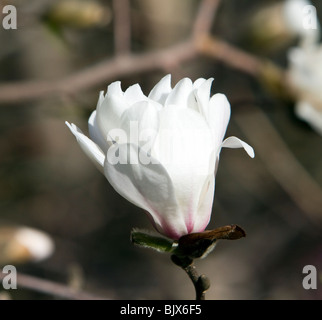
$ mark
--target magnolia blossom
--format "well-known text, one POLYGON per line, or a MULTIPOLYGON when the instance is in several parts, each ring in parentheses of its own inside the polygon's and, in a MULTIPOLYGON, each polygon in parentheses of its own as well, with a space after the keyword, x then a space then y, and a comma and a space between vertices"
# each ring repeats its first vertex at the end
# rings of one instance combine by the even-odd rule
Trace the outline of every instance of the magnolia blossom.
POLYGON ((299 48, 292 48, 289 53, 289 61, 290 65, 288 73, 289 81, 296 93, 298 98, 295 109, 297 116, 310 124, 318 133, 322 134, 322 71, 321 67, 322 63, 322 46, 309 46, 311 47, 299 48))
POLYGON ((186 234, 204 231, 209 222, 211 214, 215 187, 215 175, 222 147, 235 148, 244 148, 250 156, 254 158, 254 151, 249 145, 234 136, 223 140, 230 117, 230 105, 225 95, 217 93, 210 98, 210 91, 213 79, 199 79, 194 82, 187 78, 181 79, 173 89, 171 85, 171 76, 167 75, 152 89, 148 96, 144 95, 139 85, 135 84, 123 92, 119 81, 108 86, 107 93, 101 92, 96 109, 89 118, 89 139, 73 124, 66 123, 84 151, 103 173, 116 191, 129 201, 146 211, 157 231, 173 239, 177 239, 186 234))
POLYGON ((317 10, 312 4, 310 0, 287 0, 270 3, 272 1, 268 1, 255 12, 250 19, 249 24, 250 29, 247 32, 247 36, 253 45, 262 52, 279 50, 291 44, 297 38, 300 44, 305 46, 314 44, 318 42, 320 37, 320 26, 317 15, 317 10))
POLYGON ((322 72, 321 68, 322 60, 322 46, 317 43, 320 36, 320 25, 317 19, 316 10, 309 0, 287 0, 285 3, 285 18, 288 22, 289 27, 295 33, 301 37, 301 41, 299 47, 290 49, 288 54, 289 64, 289 68, 288 72, 289 82, 296 93, 298 101, 296 102, 295 112, 298 117, 307 122, 319 133, 322 134, 322 94, 321 90, 322 84, 322 72))
POLYGON ((51 237, 47 234, 41 231, 32 228, 11 226, 0 226, 0 264, 17 263, 32 261, 36 262, 41 261, 51 256, 54 251, 54 243, 51 237))
POLYGON ((294 34, 300 37, 303 45, 309 45, 317 42, 319 38, 320 34, 320 25, 317 18, 316 8, 312 5, 311 1, 307 0, 286 0, 283 4, 283 18, 287 29, 294 34))

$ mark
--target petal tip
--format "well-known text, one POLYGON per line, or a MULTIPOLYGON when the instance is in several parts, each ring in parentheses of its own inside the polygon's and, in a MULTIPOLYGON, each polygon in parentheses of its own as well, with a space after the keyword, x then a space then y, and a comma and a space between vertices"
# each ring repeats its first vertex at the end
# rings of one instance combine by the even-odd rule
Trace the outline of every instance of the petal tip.
POLYGON ((67 122, 69 121, 65 121, 65 125, 72 131, 73 131, 73 127, 71 126, 74 124, 67 122))
POLYGON ((253 147, 252 147, 248 144, 244 142, 243 141, 242 146, 246 152, 249 156, 249 157, 253 158, 255 157, 255 153, 253 147))
POLYGON ((250 146, 251 149, 247 151, 248 150, 246 150, 248 154, 251 158, 255 158, 255 153, 253 148, 251 147, 250 146))
POLYGON ((171 82, 172 75, 170 74, 168 74, 164 76, 161 80, 166 80, 170 82, 171 82))

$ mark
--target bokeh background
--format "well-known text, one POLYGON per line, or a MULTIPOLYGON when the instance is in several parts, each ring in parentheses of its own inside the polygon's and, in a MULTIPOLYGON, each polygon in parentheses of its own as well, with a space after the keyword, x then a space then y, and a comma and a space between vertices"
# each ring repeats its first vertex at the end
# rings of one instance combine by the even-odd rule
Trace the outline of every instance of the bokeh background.
MULTIPOLYGON (((115 77, 112 81, 121 80, 123 89, 138 82, 146 94, 163 75, 170 72, 173 76, 173 83, 186 76, 192 79, 215 77, 212 93, 222 92, 226 94, 232 106, 232 114, 227 135, 236 135, 253 146, 256 153, 255 159, 251 159, 241 150, 223 150, 216 180, 216 192, 210 228, 237 223, 246 230, 248 236, 240 241, 220 241, 214 252, 205 259, 196 262, 199 272, 204 273, 210 278, 212 285, 207 294, 207 299, 322 299, 322 284, 319 279, 317 290, 303 290, 303 266, 311 264, 317 267, 320 279, 322 270, 322 192, 322 137, 294 115, 294 101, 273 94, 255 77, 235 69, 211 57, 199 56, 188 61, 172 66, 167 70, 149 71, 115 77)), ((99 91, 105 89, 109 81, 69 94, 68 90, 30 99, 10 102, 0 101, 0 226, 29 226, 46 232, 55 242, 55 252, 46 261, 15 264, 18 272, 70 286, 102 298, 121 299, 194 299, 194 289, 186 274, 171 262, 169 256, 135 247, 129 241, 132 227, 151 229, 151 225, 143 212, 119 196, 83 153, 63 122, 73 122, 86 132, 88 116, 96 106, 99 91)), ((0 88, 3 84, 32 80, 55 81, 115 56, 115 2, 100 0, 34 0, 24 1, 0 0, 0 9, 7 4, 15 4, 18 14, 18 30, 5 30, 0 26, 0 88)), ((131 35, 131 52, 138 54, 169 47, 189 38, 200 0, 129 0, 131 35)), ((251 26, 251 21, 265 5, 275 4, 279 1, 226 0, 221 3, 212 27, 212 34, 260 58, 267 58, 282 68, 287 68, 287 50, 298 43, 296 38, 284 38, 265 44, 253 38, 256 30, 264 25, 251 26)), ((21 287, 17 290, 3 291, 0 282, 0 295, 10 299, 53 299, 57 297, 21 287)), ((312 1, 321 15, 321 1, 312 1)))

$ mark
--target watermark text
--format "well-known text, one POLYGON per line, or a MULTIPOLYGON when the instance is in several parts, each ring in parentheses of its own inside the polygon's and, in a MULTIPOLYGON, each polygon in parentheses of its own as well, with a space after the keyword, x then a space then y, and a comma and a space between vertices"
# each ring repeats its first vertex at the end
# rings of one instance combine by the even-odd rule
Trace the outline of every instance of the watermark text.
POLYGON ((3 13, 2 20, 2 26, 5 30, 16 29, 17 29, 17 10, 15 6, 11 5, 5 5, 2 9, 2 15, 3 13))
POLYGON ((308 290, 313 289, 317 289, 317 270, 315 266, 311 265, 305 265, 302 272, 304 274, 306 274, 306 276, 304 276, 302 283, 304 289, 308 290))
POLYGON ((304 29, 309 30, 315 30, 318 28, 318 24, 317 11, 315 6, 311 5, 307 5, 303 7, 302 11, 303 15, 303 19, 302 24, 304 29))
POLYGON ((2 280, 2 285, 3 289, 8 290, 13 289, 17 289, 17 271, 15 266, 11 265, 7 265, 3 267, 2 270, 0 268, 0 276, 1 274, 0 281, 0 286, 1 284, 1 278, 2 280), (2 275, 1 273, 2 271, 2 275))

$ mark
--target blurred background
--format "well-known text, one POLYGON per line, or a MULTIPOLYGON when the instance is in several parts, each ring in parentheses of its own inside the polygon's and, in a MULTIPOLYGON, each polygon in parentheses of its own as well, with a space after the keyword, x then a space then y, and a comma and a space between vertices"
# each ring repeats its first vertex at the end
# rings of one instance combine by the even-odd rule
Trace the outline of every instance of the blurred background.
MULTIPOLYGON (((0 274, 3 266, 12 262, 17 268, 18 272, 66 285, 74 290, 81 290, 101 298, 120 299, 194 299, 194 289, 186 274, 171 262, 169 256, 135 247, 129 241, 131 228, 135 227, 153 229, 143 212, 119 196, 84 154, 64 123, 67 119, 87 133, 87 118, 96 106, 98 95, 112 81, 121 80, 123 89, 138 82, 146 94, 166 73, 172 73, 172 85, 184 76, 193 79, 215 77, 212 94, 219 92, 226 94, 231 104, 232 114, 227 134, 240 137, 254 147, 256 156, 253 160, 240 150, 223 150, 216 180, 216 191, 212 218, 208 229, 230 224, 238 224, 246 230, 247 237, 236 242, 221 241, 207 259, 196 261, 198 271, 207 275, 213 284, 206 295, 207 299, 322 299, 322 137, 305 122, 297 118, 294 112, 294 101, 275 93, 255 76, 232 67, 219 59, 198 55, 181 63, 169 64, 167 70, 148 69, 141 72, 123 72, 77 91, 57 90, 45 92, 28 97, 28 90, 19 98, 20 91, 13 86, 18 82, 59 83, 71 75, 123 54, 140 54, 175 46, 190 37, 201 0, 131 0, 127 1, 81 0, 32 0, 26 1, 0 0, 0 20, 6 16, 1 9, 8 4, 17 6, 17 30, 6 30, 0 27, 0 257, 0 274), (4 228, 18 229, 23 226, 36 229, 45 233, 52 239, 55 249, 47 259, 39 261, 32 256, 22 259, 12 256, 4 249, 14 237, 15 232, 3 232, 4 228), (304 290, 302 285, 304 265, 315 265, 318 272, 318 290, 304 290), (4 93, 11 94, 10 98, 1 98, 4 93), (6 84, 11 84, 10 90, 3 89, 6 84), (118 31, 126 35, 117 38, 118 31)), ((284 2, 276 1, 225 0, 221 2, 211 28, 211 34, 260 59, 268 59, 282 69, 288 69, 287 54, 289 48, 298 44, 298 37, 289 33, 278 14, 278 8, 284 2), (273 36, 264 40, 258 31, 273 36)), ((0 297, 8 299, 54 299, 58 297, 17 286, 18 290, 3 290, 0 281, 0 297)), ((322 18, 321 1, 311 1, 322 18)))

